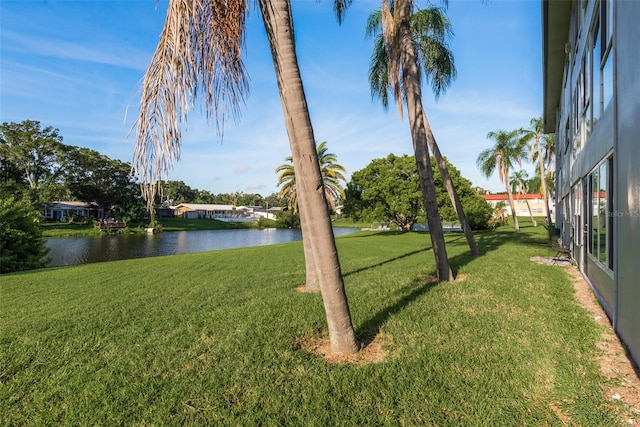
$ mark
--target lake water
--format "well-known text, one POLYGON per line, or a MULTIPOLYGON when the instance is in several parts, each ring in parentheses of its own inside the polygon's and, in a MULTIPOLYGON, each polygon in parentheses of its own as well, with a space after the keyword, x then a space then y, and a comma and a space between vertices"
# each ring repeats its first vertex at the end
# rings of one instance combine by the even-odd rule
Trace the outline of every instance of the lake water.
MULTIPOLYGON (((207 251, 234 248, 266 245, 296 241, 303 239, 300 230, 265 229, 238 229, 236 230, 214 230, 167 232, 154 234, 122 234, 87 237, 52 238, 46 239, 46 245, 50 250, 48 256, 52 259, 46 266, 54 266, 73 265, 97 262, 207 251)), ((334 236, 338 236, 355 232, 358 228, 334 228, 334 236)))

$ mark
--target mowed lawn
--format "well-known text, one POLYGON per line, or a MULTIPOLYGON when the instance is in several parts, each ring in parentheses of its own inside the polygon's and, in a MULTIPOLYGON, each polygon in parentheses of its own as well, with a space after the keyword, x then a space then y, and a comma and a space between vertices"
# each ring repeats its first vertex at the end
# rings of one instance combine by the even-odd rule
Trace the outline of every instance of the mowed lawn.
POLYGON ((301 243, 122 261, 42 270, 1 276, 0 425, 14 425, 290 425, 301 426, 368 425, 535 426, 548 425, 617 426, 616 409, 599 387, 605 382, 595 361, 600 328, 574 300, 572 283, 562 268, 535 264, 528 257, 554 255, 546 244, 546 228, 525 226, 519 236, 507 227, 475 234, 484 256, 472 260, 462 234, 447 234, 447 247, 454 272, 465 279, 448 283, 431 283, 427 277, 435 272, 428 234, 360 232, 337 239, 352 317, 359 336, 366 340, 381 332, 386 341, 384 362, 364 364, 330 363, 302 348, 305 341, 326 336, 326 324, 320 295, 297 292, 305 277, 301 243))

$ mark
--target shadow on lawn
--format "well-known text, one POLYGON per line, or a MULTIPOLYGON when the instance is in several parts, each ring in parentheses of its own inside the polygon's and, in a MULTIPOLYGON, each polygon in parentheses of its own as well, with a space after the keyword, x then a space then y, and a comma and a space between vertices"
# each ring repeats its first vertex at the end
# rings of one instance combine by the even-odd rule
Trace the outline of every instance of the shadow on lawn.
POLYGON ((405 308, 409 304, 428 292, 434 287, 441 283, 435 280, 427 280, 424 278, 415 278, 410 287, 417 286, 413 291, 404 296, 394 303, 382 309, 371 318, 363 323, 358 329, 357 334, 361 342, 365 347, 370 344, 379 332, 381 326, 391 317, 405 308))
POLYGON ((426 248, 417 250, 406 253, 386 260, 364 267, 359 268, 349 272, 343 273, 343 277, 346 277, 350 275, 355 274, 384 265, 391 262, 410 256, 423 252, 425 252, 432 247, 428 247, 426 248))

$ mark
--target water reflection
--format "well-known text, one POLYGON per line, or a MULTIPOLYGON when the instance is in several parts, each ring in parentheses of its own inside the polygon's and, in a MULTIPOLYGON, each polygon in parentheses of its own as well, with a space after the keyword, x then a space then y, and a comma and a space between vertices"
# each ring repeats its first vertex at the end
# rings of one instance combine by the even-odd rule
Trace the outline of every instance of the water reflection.
MULTIPOLYGON (((238 230, 214 230, 167 232, 158 234, 114 235, 105 235, 92 237, 48 238, 45 245, 50 249, 49 256, 51 260, 47 266, 74 265, 88 263, 146 257, 187 253, 242 247, 267 245, 301 240, 302 236, 300 230, 258 229, 242 229, 238 230)), ((333 230, 336 236, 352 233, 358 230, 354 228, 338 228, 333 230)))

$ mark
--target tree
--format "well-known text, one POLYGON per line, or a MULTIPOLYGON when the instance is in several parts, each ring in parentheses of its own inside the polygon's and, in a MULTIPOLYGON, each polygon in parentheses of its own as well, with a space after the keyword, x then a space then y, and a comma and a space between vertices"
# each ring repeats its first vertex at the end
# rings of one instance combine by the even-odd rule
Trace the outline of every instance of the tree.
MULTIPOLYGON (((344 197, 344 191, 340 182, 346 183, 346 177, 342 174, 346 173, 346 169, 341 165, 337 163, 337 155, 328 152, 327 142, 323 141, 317 148, 317 156, 320 167, 325 195, 328 203, 332 210, 335 210, 336 202, 344 197)), ((292 156, 285 157, 286 162, 277 167, 275 171, 278 175, 278 182, 277 186, 281 188, 278 194, 278 200, 287 199, 289 208, 297 212, 297 200, 295 178, 295 170, 292 161, 292 156)))
MULTIPOLYGON (((327 147, 327 142, 323 141, 316 149, 317 157, 321 172, 325 197, 332 210, 335 210, 335 203, 340 197, 344 198, 344 192, 339 181, 347 182, 343 174, 347 170, 337 162, 337 157, 334 153, 329 153, 327 147)), ((295 177, 295 170, 292 157, 290 155, 285 159, 287 163, 282 164, 276 168, 275 172, 279 174, 277 186, 281 187, 278 197, 279 200, 287 199, 288 206, 295 213, 298 208, 297 193, 295 177)), ((303 238, 313 232, 308 229, 307 223, 300 217, 300 225, 302 230, 306 269, 305 288, 308 292, 315 292, 320 291, 319 281, 313 256, 310 239, 303 238)))
POLYGON ((537 223, 533 216, 531 208, 528 199, 526 198, 529 191, 528 182, 528 174, 524 169, 519 171, 515 171, 510 178, 511 182, 512 192, 518 193, 518 199, 523 196, 528 209, 529 215, 534 227, 536 227, 537 223))
MULTIPOLYGON (((247 3, 243 0, 196 2, 171 0, 169 4, 166 21, 158 46, 144 77, 133 170, 143 183, 145 198, 152 203, 159 182, 180 155, 180 127, 196 97, 204 95, 207 115, 215 118, 219 132, 228 113, 238 118, 239 106, 249 89, 242 58, 247 3)), ((287 0, 260 0, 259 5, 272 54, 295 169, 298 201, 302 219, 309 224, 311 242, 325 310, 332 350, 337 352, 352 353, 359 351, 349 311, 341 270, 324 192, 315 191, 321 187, 322 179, 317 160, 315 142, 297 61, 290 4, 287 0)))
POLYGON ((67 147, 62 143, 62 138, 59 134, 59 130, 50 126, 42 128, 40 122, 31 120, 25 120, 20 123, 10 123, 4 122, 0 127, 0 156, 3 160, 3 169, 7 169, 21 172, 19 180, 28 183, 31 201, 37 205, 47 197, 46 191, 55 187, 63 171, 63 164, 61 160, 67 147))
POLYGON ((398 156, 390 153, 386 158, 374 159, 364 168, 353 173, 347 188, 344 209, 345 214, 357 221, 368 220, 382 220, 394 223, 404 232, 408 232, 420 217, 424 218, 425 213, 420 186, 420 180, 414 158, 408 155, 398 156))
POLYGON ((522 130, 516 130, 508 132, 503 130, 489 132, 486 137, 495 141, 495 145, 491 148, 485 149, 479 155, 477 159, 477 164, 481 172, 488 177, 492 175, 494 171, 498 170, 499 178, 505 185, 507 192, 512 215, 514 222, 515 231, 519 234, 519 225, 517 219, 509 177, 509 171, 514 168, 515 163, 521 164, 522 159, 526 155, 525 148, 526 141, 522 137, 522 130))
MULTIPOLYGON (((344 208, 344 214, 358 221, 386 221, 394 223, 403 231, 409 231, 414 223, 425 220, 425 213, 417 170, 414 159, 408 155, 398 156, 391 154, 385 158, 374 159, 364 168, 353 173, 352 178, 347 187, 344 208)), ((473 221, 470 225, 475 229, 486 229, 492 213, 491 206, 472 189, 470 181, 461 176, 457 168, 445 160, 457 192, 461 197, 461 202, 473 221)), ((453 221, 457 218, 441 176, 437 169, 434 178, 438 208, 443 220, 453 221)), ((434 168, 436 160, 432 157, 431 161, 434 168)))
MULTIPOLYGON (((413 145, 430 232, 431 239, 436 265, 438 280, 450 280, 452 276, 448 260, 445 243, 435 198, 435 185, 433 181, 433 172, 427 145, 429 137, 435 143, 422 103, 420 61, 424 63, 426 75, 433 77, 431 81, 436 93, 448 85, 455 72, 452 67, 447 70, 432 60, 437 57, 439 60, 452 59, 447 53, 445 39, 447 31, 434 31, 419 40, 413 36, 425 34, 412 29, 412 14, 413 2, 409 0, 400 0, 392 1, 384 0, 377 25, 370 20, 367 29, 382 29, 376 42, 377 51, 387 65, 385 74, 383 66, 377 67, 374 76, 370 78, 373 91, 387 97, 388 89, 391 88, 401 116, 403 100, 406 104, 413 145), (421 58, 422 45, 433 52, 440 48, 443 55, 429 55, 421 58)), ((427 8, 425 13, 419 13, 420 19, 433 20, 440 18, 441 23, 445 21, 439 8, 427 8)), ((434 26, 421 24, 418 28, 423 30, 434 26)))
MULTIPOLYGON (((411 16, 411 29, 417 58, 437 98, 450 84, 456 76, 453 54, 447 47, 446 38, 453 33, 450 23, 442 10, 435 8, 428 8, 414 12, 411 16)), ((369 79, 373 96, 380 98, 385 109, 387 109, 389 96, 394 89, 389 83, 389 63, 384 33, 382 29, 382 12, 378 10, 370 15, 367 24, 367 35, 375 38, 374 47, 370 66, 369 79)), ((441 175, 453 208, 464 232, 471 252, 475 256, 479 256, 479 251, 462 203, 447 169, 447 165, 431 130, 427 129, 427 143, 436 160, 437 167, 441 175)), ((426 115, 423 122, 428 123, 426 115)))
POLYGON ((130 174, 131 168, 129 164, 109 157, 91 149, 71 146, 66 150, 65 161, 66 166, 64 176, 66 185, 75 199, 89 203, 93 203, 107 210, 111 209, 124 202, 128 198, 134 198, 139 197, 139 186, 131 178, 130 174))
POLYGON ((44 267, 46 263, 46 255, 48 251, 45 245, 39 225, 41 214, 39 210, 33 209, 29 203, 25 201, 17 200, 12 196, 0 193, 0 240, 0 273, 6 273, 44 267))
POLYGON ((545 202, 545 206, 547 214, 547 222, 550 226, 552 223, 551 213, 548 200, 547 177, 548 168, 555 160, 555 135, 547 135, 543 134, 543 121, 541 117, 531 119, 530 126, 527 130, 523 130, 525 140, 530 142, 530 158, 532 162, 538 162, 538 172, 540 176, 540 192, 545 202))

